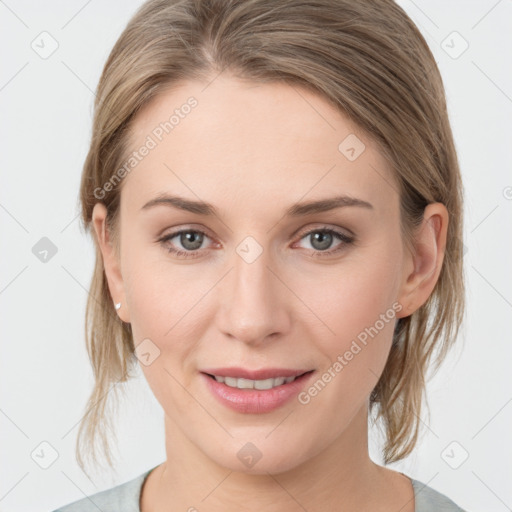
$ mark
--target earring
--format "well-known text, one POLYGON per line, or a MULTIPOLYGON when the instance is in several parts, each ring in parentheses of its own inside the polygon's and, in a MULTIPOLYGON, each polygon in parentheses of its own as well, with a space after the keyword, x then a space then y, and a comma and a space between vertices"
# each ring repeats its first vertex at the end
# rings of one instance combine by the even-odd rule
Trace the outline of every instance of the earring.
POLYGON ((118 310, 121 308, 121 302, 115 304, 115 309, 118 310))

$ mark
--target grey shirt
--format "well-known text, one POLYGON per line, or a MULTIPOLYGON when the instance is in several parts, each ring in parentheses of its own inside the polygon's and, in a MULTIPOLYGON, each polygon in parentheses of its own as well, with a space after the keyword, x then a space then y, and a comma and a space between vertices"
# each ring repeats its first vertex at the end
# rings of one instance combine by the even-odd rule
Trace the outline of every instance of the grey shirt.
MULTIPOLYGON (((75 501, 52 512, 98 512, 99 509, 102 512, 140 512, 140 497, 142 487, 146 478, 154 468, 153 468, 127 482, 97 493, 88 497, 75 501)), ((452 501, 444 495, 438 492, 419 481, 411 478, 415 497, 415 512, 465 512, 452 501)))

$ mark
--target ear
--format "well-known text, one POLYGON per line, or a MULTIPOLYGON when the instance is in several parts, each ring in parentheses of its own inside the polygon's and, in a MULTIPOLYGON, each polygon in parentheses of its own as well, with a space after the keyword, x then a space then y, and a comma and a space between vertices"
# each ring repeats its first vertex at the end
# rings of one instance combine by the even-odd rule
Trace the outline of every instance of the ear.
POLYGON ((415 253, 408 252, 402 284, 398 300, 403 306, 398 318, 406 317, 412 314, 426 302, 432 293, 441 271, 444 258, 449 217, 446 207, 441 203, 431 203, 425 208, 422 223, 417 230, 413 244, 415 253))
POLYGON ((102 254, 103 262, 110 293, 114 303, 121 303, 121 308, 116 312, 123 322, 130 323, 128 306, 126 300, 123 281, 120 264, 120 256, 116 253, 111 236, 106 224, 107 214, 107 210, 104 204, 99 202, 94 205, 92 216, 92 222, 100 250, 102 254))

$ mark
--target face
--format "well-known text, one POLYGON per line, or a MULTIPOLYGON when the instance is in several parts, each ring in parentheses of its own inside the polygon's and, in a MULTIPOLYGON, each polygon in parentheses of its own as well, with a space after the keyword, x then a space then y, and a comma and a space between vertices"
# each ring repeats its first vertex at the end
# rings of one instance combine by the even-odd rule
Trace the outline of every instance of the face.
POLYGON ((246 472, 284 471, 318 455, 347 432, 360 411, 366 409, 370 393, 384 368, 396 320, 400 315, 408 266, 400 229, 399 195, 387 162, 369 138, 321 98, 308 91, 282 84, 254 84, 221 75, 205 88, 205 83, 187 82, 159 96, 137 116, 131 136, 132 150, 152 146, 123 179, 121 196, 119 277, 109 271, 109 284, 123 304, 119 315, 132 325, 135 346, 141 345, 141 369, 174 430, 190 445, 223 467, 246 472), (207 203, 210 208, 181 209, 175 201, 152 201, 166 196, 207 203), (306 204, 343 198, 332 208, 306 208, 306 204), (271 377, 305 374, 291 383, 267 380, 271 377), (205 374, 214 372, 234 378, 226 385, 205 374), (243 457, 259 453, 263 456, 253 468, 243 457), (237 389, 232 385, 253 386, 274 388, 270 389, 237 389), (164 124, 178 108, 172 129, 164 124), (236 381, 236 376, 255 377, 249 381, 236 381))

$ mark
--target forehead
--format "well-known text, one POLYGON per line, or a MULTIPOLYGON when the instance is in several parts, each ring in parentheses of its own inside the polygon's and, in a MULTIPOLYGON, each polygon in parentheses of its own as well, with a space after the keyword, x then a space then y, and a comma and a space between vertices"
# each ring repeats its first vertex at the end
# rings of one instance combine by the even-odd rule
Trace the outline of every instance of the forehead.
POLYGON ((128 203, 141 206, 155 195, 164 192, 172 192, 193 199, 201 198, 215 204, 254 206, 255 198, 265 198, 267 205, 277 202, 287 204, 302 199, 322 198, 334 192, 353 195, 384 207, 395 200, 396 192, 389 166, 372 140, 354 124, 321 97, 305 89, 282 83, 253 83, 222 75, 208 83, 184 82, 160 94, 137 115, 131 131, 131 150, 137 152, 145 146, 151 148, 137 162, 123 184, 123 193, 128 203))

